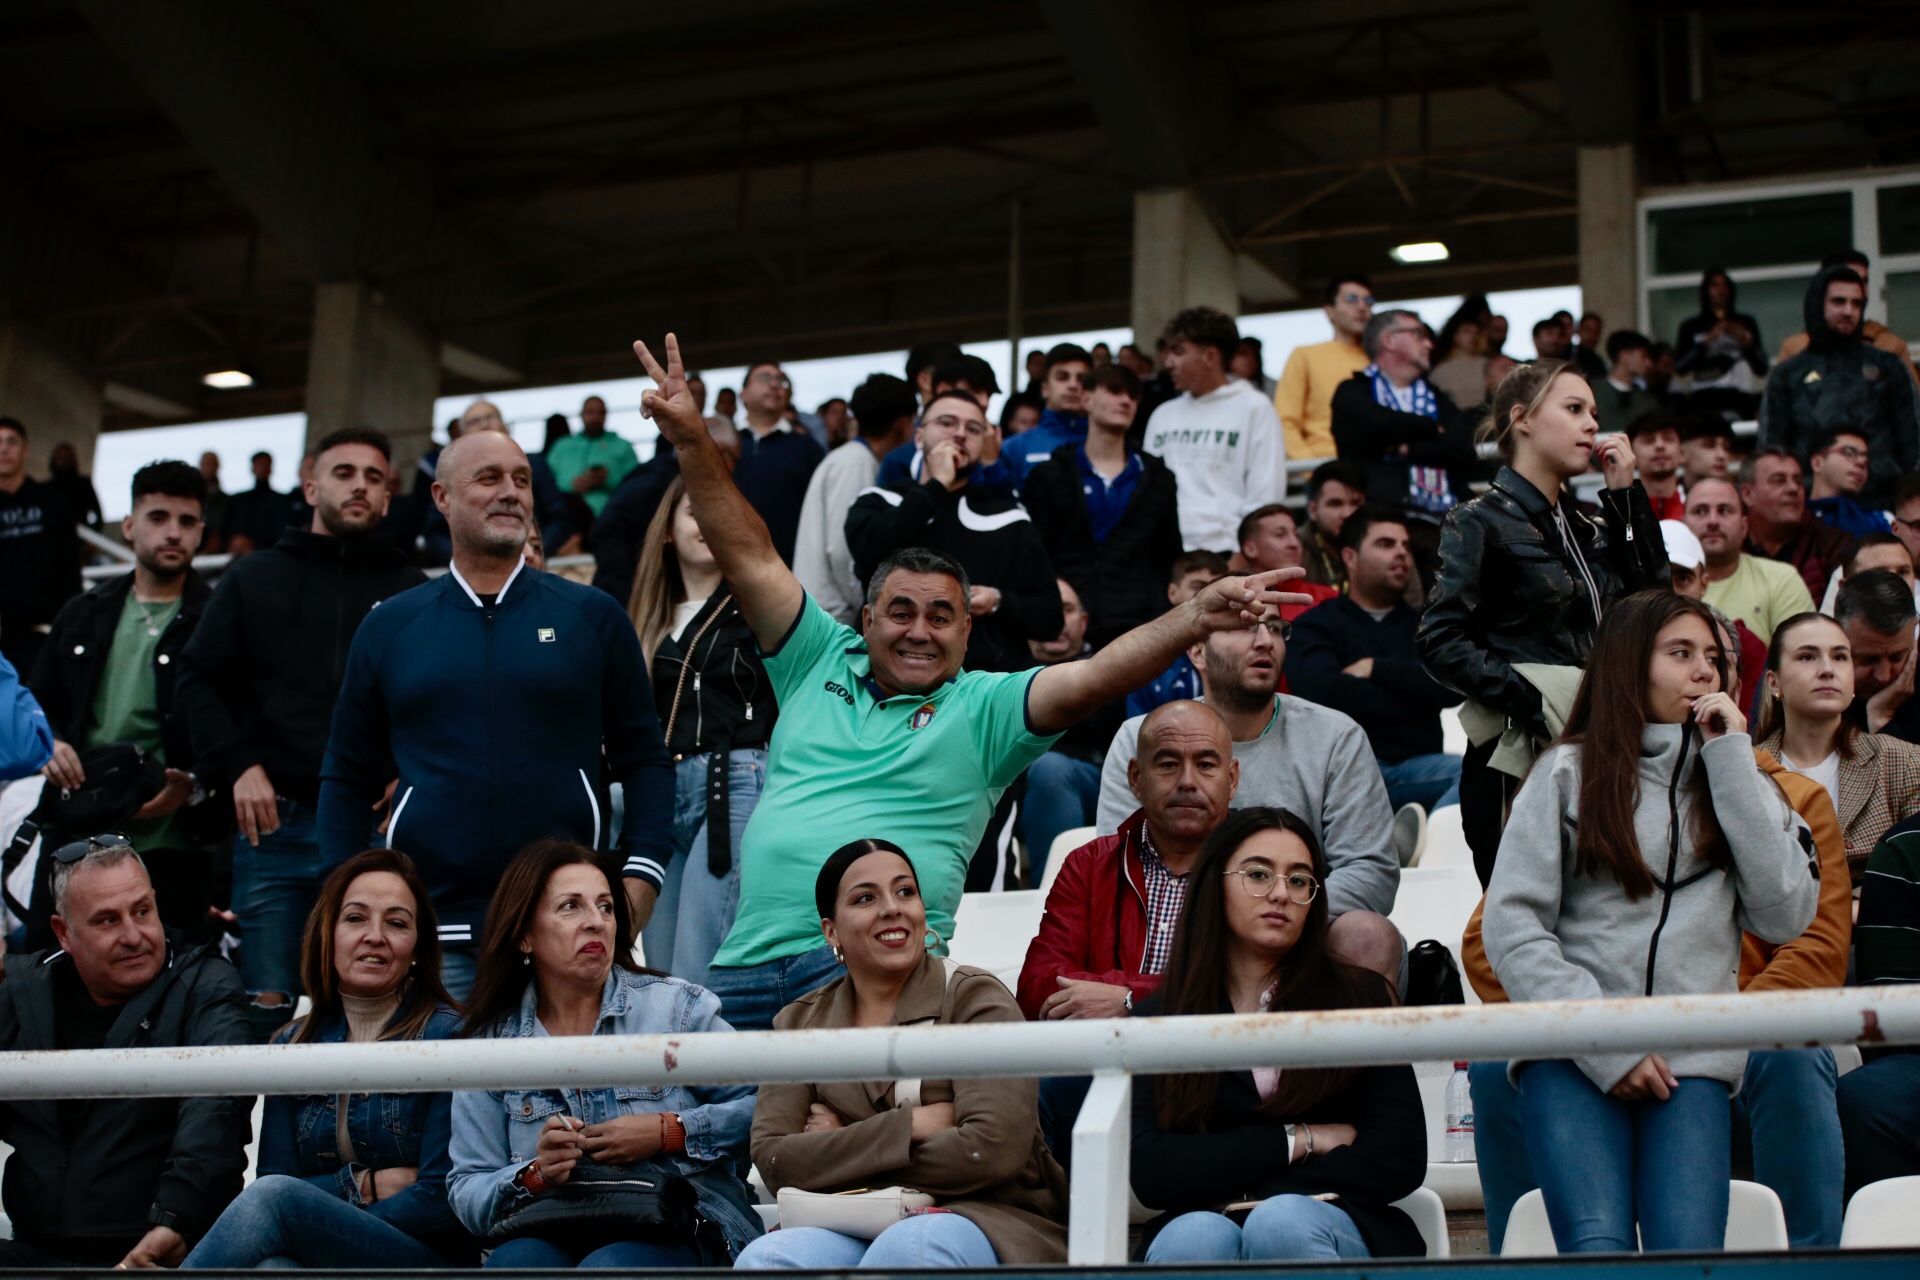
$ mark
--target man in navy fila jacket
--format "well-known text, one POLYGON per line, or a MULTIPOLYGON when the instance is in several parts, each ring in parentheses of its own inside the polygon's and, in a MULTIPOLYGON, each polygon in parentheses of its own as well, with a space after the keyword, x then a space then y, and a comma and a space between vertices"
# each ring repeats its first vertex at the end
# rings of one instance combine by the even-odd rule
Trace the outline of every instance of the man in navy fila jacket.
POLYGON ((446 955, 443 977, 456 999, 464 996, 473 976, 474 947, 492 890, 512 857, 532 840, 559 836, 604 851, 611 847, 607 782, 623 784, 626 816, 617 864, 636 923, 646 920, 663 878, 675 789, 635 628, 619 605, 604 593, 531 568, 522 559, 532 492, 529 460, 509 436, 490 432, 464 436, 442 452, 432 493, 453 534, 453 562, 447 576, 389 599, 369 614, 354 638, 322 771, 317 833, 325 862, 333 866, 370 844, 377 801, 397 771, 387 835, 392 846, 414 858, 433 898, 446 955))

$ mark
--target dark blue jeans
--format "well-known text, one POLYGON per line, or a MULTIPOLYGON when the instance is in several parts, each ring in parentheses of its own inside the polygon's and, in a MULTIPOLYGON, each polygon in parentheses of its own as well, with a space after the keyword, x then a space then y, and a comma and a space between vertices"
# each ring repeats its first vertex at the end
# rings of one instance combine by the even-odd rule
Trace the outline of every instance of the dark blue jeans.
POLYGON ((789 1003, 816 990, 844 974, 844 967, 836 960, 830 947, 824 945, 799 955, 748 966, 710 968, 706 987, 722 1001, 722 1015, 735 1030, 771 1030, 774 1016, 789 1003))
POLYGON ((1096 765, 1054 750, 1041 756, 1029 766, 1024 804, 1020 818, 1022 838, 1026 845, 1031 885, 1040 885, 1054 840, 1065 831, 1094 824, 1102 770, 1096 765))
POLYGON ((537 1237, 521 1237, 496 1246, 483 1263, 488 1268, 593 1269, 646 1270, 660 1268, 691 1268, 701 1266, 700 1254, 692 1244, 660 1244, 638 1241, 625 1241, 589 1250, 580 1250, 537 1237))
POLYGON ((1608 1252, 1719 1251, 1724 1247, 1730 1172, 1730 1114, 1727 1085, 1718 1080, 1682 1077, 1668 1101, 1624 1102, 1602 1092, 1571 1061, 1553 1060, 1526 1064, 1517 1075, 1528 1155, 1539 1181, 1559 1252, 1608 1252))
POLYGON ((427 1245, 375 1216, 298 1177, 268 1174, 257 1179, 231 1203, 181 1265, 185 1268, 228 1269, 414 1269, 446 1267, 449 1261, 427 1245))
POLYGON ((244 836, 236 836, 233 853, 232 907, 238 917, 242 949, 240 964, 242 980, 254 1001, 253 1014, 257 1027, 267 1034, 291 1018, 300 989, 300 956, 307 917, 316 901, 325 870, 316 838, 314 809, 282 796, 276 799, 280 826, 253 847, 244 836), (284 1004, 261 1004, 258 998, 265 993, 277 993, 284 998, 284 1004))
POLYGON ((1895 1177, 1920 1175, 1920 1052, 1906 1051, 1881 1057, 1842 1077, 1838 1085, 1838 1109, 1845 1137, 1846 1186, 1848 1194, 1869 1183, 1895 1177))

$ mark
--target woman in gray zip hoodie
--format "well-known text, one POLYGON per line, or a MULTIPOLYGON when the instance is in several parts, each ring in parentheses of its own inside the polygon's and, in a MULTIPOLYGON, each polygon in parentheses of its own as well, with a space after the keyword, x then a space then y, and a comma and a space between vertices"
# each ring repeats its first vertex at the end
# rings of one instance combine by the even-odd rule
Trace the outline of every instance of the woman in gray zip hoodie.
MULTIPOLYGON (((1811 839, 1783 796, 1756 765, 1744 718, 1724 690, 1725 659, 1705 606, 1669 592, 1645 591, 1608 610, 1562 740, 1540 757, 1515 799, 1486 901, 1483 936, 1499 981, 1515 1001, 1735 992, 1742 929, 1779 944, 1798 936, 1814 918, 1817 893, 1811 839)), ((1561 1252, 1633 1251, 1636 1224, 1646 1250, 1718 1250, 1724 1241, 1729 1171, 1729 1093, 1737 1089, 1746 1062, 1744 1050, 1600 1055, 1513 1064, 1528 1146, 1561 1252)))

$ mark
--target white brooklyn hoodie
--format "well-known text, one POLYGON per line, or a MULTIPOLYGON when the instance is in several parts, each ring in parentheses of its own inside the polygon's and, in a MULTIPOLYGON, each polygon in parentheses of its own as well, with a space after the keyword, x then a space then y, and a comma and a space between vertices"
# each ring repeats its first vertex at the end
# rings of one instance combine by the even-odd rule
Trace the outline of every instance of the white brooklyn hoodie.
POLYGON ((1236 530, 1242 517, 1259 507, 1285 498, 1287 479, 1281 426, 1270 400, 1244 380, 1233 378, 1201 398, 1186 393, 1159 406, 1148 421, 1143 450, 1161 457, 1178 480, 1178 515, 1183 544, 1187 550, 1237 551, 1236 530))

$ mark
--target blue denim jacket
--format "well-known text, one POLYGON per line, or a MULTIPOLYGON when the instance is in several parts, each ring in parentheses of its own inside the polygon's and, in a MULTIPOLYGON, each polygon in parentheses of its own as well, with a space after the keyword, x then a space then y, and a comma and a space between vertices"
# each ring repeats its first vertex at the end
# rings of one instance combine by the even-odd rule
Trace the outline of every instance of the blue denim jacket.
MULTIPOLYGON (((354 1094, 349 1099, 347 1127, 356 1160, 343 1164, 337 1146, 337 1094, 270 1096, 265 1102, 257 1173, 293 1175, 373 1214, 410 1235, 449 1253, 450 1261, 463 1261, 472 1244, 447 1202, 447 1178, 451 1168, 449 1153, 451 1097, 450 1093, 354 1094), (360 1172, 395 1167, 417 1167, 417 1181, 393 1196, 369 1203, 362 1198, 357 1185, 360 1172)), ((455 1037, 461 1020, 453 1010, 443 1007, 434 1012, 419 1039, 443 1040, 455 1037)), ((345 1018, 336 1015, 306 1043, 341 1043, 347 1038, 345 1018)), ((275 1043, 285 1043, 293 1034, 295 1023, 275 1034, 275 1043)))
MULTIPOLYGON (((700 1217, 721 1229, 730 1257, 763 1232, 743 1184, 756 1091, 750 1086, 695 1087, 646 1085, 605 1089, 538 1089, 456 1092, 453 1096, 449 1198, 459 1219, 476 1235, 484 1237, 498 1218, 515 1208, 521 1194, 513 1178, 534 1158, 538 1136, 550 1117, 564 1113, 594 1124, 625 1115, 674 1112, 685 1129, 686 1153, 659 1158, 695 1183, 700 1217)), ((605 984, 596 1034, 682 1034, 732 1031, 720 1015, 720 1000, 703 988, 671 977, 614 967, 605 984)), ((529 981, 519 1011, 487 1030, 489 1038, 546 1036, 537 1019, 535 985, 529 981)))

